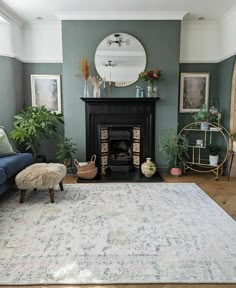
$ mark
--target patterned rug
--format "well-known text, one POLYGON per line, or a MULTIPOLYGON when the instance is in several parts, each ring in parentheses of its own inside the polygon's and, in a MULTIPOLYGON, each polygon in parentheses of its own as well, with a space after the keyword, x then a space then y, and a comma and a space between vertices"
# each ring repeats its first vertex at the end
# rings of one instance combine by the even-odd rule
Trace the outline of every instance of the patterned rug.
POLYGON ((19 204, 19 192, 6 199, 2 199, 0 205, 0 284, 18 285, 29 284, 48 284, 155 283, 236 283, 236 222, 229 216, 195 184, 137 183, 110 183, 108 184, 77 184, 65 185, 65 192, 55 191, 55 204, 50 203, 48 193, 44 191, 33 191, 27 194, 24 204, 19 204))

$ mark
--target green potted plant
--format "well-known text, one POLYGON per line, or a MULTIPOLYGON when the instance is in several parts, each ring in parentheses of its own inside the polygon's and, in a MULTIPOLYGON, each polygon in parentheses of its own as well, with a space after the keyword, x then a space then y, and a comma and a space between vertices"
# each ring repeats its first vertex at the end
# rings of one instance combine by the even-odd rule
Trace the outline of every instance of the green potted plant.
POLYGON ((15 116, 14 127, 9 136, 15 141, 20 144, 25 144, 25 150, 31 150, 33 155, 34 159, 36 158, 38 149, 40 145, 40 140, 49 138, 49 136, 56 132, 57 132, 58 124, 64 123, 63 119, 63 115, 60 113, 53 112, 45 108, 44 106, 40 107, 33 107, 29 106, 23 111, 15 116))
POLYGON ((57 143, 57 148, 56 157, 59 162, 64 164, 67 167, 71 167, 72 163, 72 157, 77 151, 76 145, 77 144, 73 143, 72 138, 64 137, 66 138, 61 138, 58 144, 57 143))
POLYGON ((209 123, 210 118, 210 114, 208 110, 208 108, 206 104, 203 104, 200 110, 192 116, 194 120, 194 121, 199 122, 201 122, 201 130, 208 130, 209 126, 208 121, 209 123))
POLYGON ((206 147, 209 152, 209 165, 213 166, 217 166, 218 164, 219 159, 219 155, 222 150, 222 146, 217 144, 208 144, 206 147))
POLYGON ((177 132, 173 129, 167 129, 161 133, 160 138, 159 149, 162 154, 169 160, 170 173, 171 175, 180 176, 182 173, 182 169, 185 161, 187 157, 188 146, 188 142, 187 138, 183 135, 179 135, 181 136, 177 137, 177 132))

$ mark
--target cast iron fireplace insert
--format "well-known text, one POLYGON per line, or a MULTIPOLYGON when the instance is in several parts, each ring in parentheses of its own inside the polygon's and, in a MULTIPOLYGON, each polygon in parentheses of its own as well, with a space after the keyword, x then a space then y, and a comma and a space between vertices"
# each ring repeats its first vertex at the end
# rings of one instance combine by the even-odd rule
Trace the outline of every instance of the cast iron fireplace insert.
MULTIPOLYGON (((93 154, 97 154, 98 179, 105 176, 100 174, 106 170, 106 174, 110 179, 115 178, 119 181, 131 180, 131 175, 127 176, 128 171, 134 174, 135 181, 147 181, 149 180, 140 173, 140 167, 147 157, 155 158, 155 141, 157 141, 155 137, 155 118, 156 102, 160 98, 80 98, 85 102, 86 116, 86 156, 89 160, 93 154), (124 172, 118 174, 117 172, 124 172)), ((163 181, 163 178, 157 172, 157 180, 154 176, 148 181, 163 181)))

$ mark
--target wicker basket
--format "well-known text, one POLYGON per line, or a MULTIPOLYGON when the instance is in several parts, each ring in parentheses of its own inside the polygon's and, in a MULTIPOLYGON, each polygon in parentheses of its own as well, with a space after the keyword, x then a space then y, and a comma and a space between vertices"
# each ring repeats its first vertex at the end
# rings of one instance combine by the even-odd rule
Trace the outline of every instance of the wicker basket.
POLYGON ((74 158, 74 163, 77 169, 77 174, 79 178, 84 179, 88 179, 86 180, 93 179, 97 174, 97 167, 95 166, 96 156, 97 155, 94 155, 90 158, 92 159, 85 164, 86 165, 81 165, 76 158, 75 160, 74 158))

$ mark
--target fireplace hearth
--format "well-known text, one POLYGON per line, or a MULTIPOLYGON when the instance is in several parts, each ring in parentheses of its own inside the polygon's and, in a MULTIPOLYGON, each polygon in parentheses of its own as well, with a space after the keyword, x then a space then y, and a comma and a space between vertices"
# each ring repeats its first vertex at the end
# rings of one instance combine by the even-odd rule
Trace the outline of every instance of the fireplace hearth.
POLYGON ((127 177, 137 179, 140 172, 140 166, 145 160, 148 157, 155 159, 155 102, 160 98, 80 98, 85 101, 86 115, 86 156, 89 160, 93 154, 97 155, 98 178, 104 180, 105 173, 110 180, 115 177, 119 182, 127 177), (127 173, 131 173, 132 177, 127 176, 127 173))

